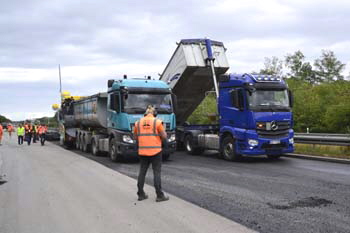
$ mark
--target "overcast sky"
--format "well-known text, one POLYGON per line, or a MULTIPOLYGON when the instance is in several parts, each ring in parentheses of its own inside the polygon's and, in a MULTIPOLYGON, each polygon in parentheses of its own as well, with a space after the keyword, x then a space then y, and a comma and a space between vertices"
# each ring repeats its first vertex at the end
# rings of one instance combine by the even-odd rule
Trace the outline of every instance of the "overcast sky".
POLYGON ((350 2, 345 0, 326 1, 322 0, 263 0, 226 1, 192 0, 162 1, 150 0, 146 1, 126 0, 92 0, 77 1, 67 0, 29 0, 25 1, 15 0, 0 0, 0 114, 14 120, 54 115, 51 104, 59 102, 58 64, 61 64, 63 89, 70 91, 72 95, 89 95, 107 90, 107 79, 122 77, 123 73, 131 77, 143 77, 147 75, 158 78, 157 74, 162 72, 176 47, 176 43, 182 39, 206 37, 224 42, 232 72, 241 73, 256 71, 263 67, 264 57, 276 56, 283 59, 286 54, 301 50, 311 63, 320 56, 322 49, 329 49, 335 52, 337 58, 347 65, 344 75, 348 76, 350 69, 350 2))

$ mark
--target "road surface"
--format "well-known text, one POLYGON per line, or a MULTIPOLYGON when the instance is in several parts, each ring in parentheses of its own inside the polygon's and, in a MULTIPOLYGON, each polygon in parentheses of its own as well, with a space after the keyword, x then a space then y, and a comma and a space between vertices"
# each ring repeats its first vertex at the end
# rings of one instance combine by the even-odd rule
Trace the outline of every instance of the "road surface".
MULTIPOLYGON (((208 152, 200 156, 194 156, 188 155, 184 152, 178 152, 168 161, 163 164, 162 176, 163 188, 172 194, 237 222, 260 232, 272 233, 291 232, 338 232, 350 233, 350 165, 282 157, 279 161, 273 161, 263 158, 253 158, 245 159, 241 162, 229 162, 217 158, 215 152, 208 152)), ((137 178, 138 166, 137 161, 131 160, 126 163, 113 163, 106 157, 97 157, 77 151, 76 153, 97 161, 106 166, 134 178, 137 178)), ((147 183, 152 184, 152 172, 149 170, 147 183)))
POLYGON ((81 233, 138 232, 142 233, 146 232, 171 232, 175 233, 182 232, 252 232, 252 231, 228 219, 173 196, 166 202, 156 203, 153 187, 147 186, 145 191, 149 193, 150 198, 141 202, 136 201, 136 181, 89 159, 85 158, 51 143, 41 146, 37 143, 30 146, 24 145, 16 145, 15 137, 10 141, 7 136, 0 147, 0 174, 7 183, 0 183, 0 233, 81 233))

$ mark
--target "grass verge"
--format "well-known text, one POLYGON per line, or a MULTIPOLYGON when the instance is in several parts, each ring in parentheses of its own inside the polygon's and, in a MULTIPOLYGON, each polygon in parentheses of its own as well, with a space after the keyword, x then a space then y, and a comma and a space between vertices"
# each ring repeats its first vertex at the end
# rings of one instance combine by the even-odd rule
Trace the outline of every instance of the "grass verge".
POLYGON ((350 147, 348 146, 343 146, 323 145, 302 144, 295 144, 295 152, 293 153, 300 154, 313 155, 337 158, 341 158, 350 159, 350 147))

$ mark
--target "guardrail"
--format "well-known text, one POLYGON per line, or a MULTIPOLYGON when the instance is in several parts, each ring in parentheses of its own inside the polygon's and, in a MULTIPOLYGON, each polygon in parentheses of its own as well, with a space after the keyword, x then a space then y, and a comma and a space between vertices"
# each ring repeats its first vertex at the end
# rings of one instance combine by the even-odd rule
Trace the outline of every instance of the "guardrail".
POLYGON ((295 133, 294 138, 295 143, 310 144, 332 145, 345 146, 350 146, 350 134, 333 134, 313 133, 295 133))

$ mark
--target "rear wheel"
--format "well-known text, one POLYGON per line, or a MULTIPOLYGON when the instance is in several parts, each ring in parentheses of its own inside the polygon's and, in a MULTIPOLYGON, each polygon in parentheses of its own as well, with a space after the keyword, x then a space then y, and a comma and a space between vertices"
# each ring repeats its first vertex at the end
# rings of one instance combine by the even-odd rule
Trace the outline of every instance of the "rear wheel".
POLYGON ((100 153, 98 147, 97 143, 95 139, 92 139, 92 154, 95 156, 99 156, 100 153))
POLYGON ((241 155, 237 154, 236 151, 235 145, 235 141, 231 136, 227 136, 223 139, 222 146, 222 155, 225 160, 236 161, 240 159, 241 157, 241 155))
POLYGON ((184 142, 186 150, 189 154, 194 155, 198 155, 202 154, 204 150, 203 148, 194 146, 193 140, 193 136, 189 134, 185 136, 185 138, 184 142))
POLYGON ((80 139, 78 135, 76 137, 76 145, 75 143, 76 149, 80 150, 78 149, 80 149, 80 144, 79 146, 80 142, 80 139))
POLYGON ((83 144, 82 142, 83 146, 83 151, 86 152, 90 152, 90 145, 89 145, 85 134, 83 137, 83 144))

